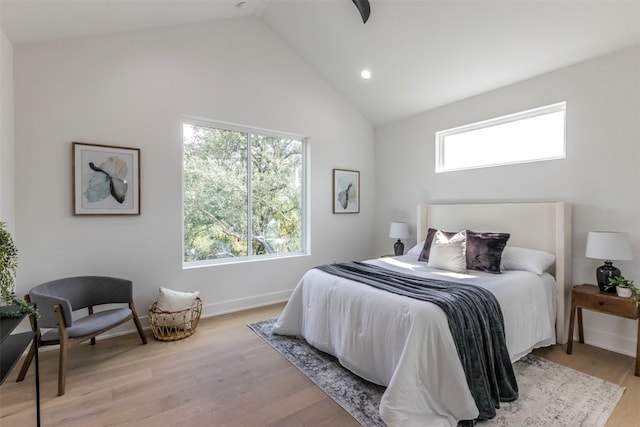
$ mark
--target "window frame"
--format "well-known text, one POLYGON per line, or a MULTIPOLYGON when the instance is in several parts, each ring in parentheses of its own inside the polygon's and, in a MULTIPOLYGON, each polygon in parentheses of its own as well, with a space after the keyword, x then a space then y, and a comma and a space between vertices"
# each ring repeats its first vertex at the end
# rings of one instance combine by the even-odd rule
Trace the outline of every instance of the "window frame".
POLYGON ((277 131, 229 122, 184 116, 181 120, 180 144, 181 152, 180 160, 181 165, 181 256, 182 269, 188 269, 218 265, 244 263, 310 255, 309 222, 309 193, 310 187, 308 181, 309 172, 308 147, 309 138, 295 133, 277 131), (253 239, 252 226, 252 204, 251 181, 252 153, 250 140, 252 134, 276 138, 286 138, 302 141, 301 158, 302 162, 301 169, 301 232, 300 251, 281 253, 257 255, 247 255, 215 259, 192 261, 185 261, 184 257, 185 245, 185 198, 184 125, 207 127, 229 131, 246 133, 248 138, 247 179, 247 190, 249 195, 247 203, 247 238, 249 248, 253 239))
POLYGON ((566 101, 560 102, 527 110, 506 115, 456 127, 436 132, 435 135, 435 172, 437 173, 458 171, 508 165, 554 160, 566 158, 566 101), (558 155, 532 158, 523 160, 504 161, 464 167, 445 168, 446 142, 446 137, 507 124, 538 117, 558 112, 563 112, 564 120, 562 139, 562 154, 558 155))

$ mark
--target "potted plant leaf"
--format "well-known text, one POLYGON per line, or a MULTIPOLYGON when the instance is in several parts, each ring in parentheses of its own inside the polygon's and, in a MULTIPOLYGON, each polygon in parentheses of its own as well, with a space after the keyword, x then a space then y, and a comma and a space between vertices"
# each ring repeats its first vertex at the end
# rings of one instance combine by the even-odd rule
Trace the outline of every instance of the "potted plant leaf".
POLYGON ((632 298, 636 303, 636 304, 640 305, 640 290, 634 284, 634 280, 629 280, 621 276, 616 276, 608 279, 609 284, 605 285, 605 289, 609 289, 615 287, 618 296, 626 298, 632 298))
POLYGON ((15 280, 18 264, 18 252, 11 235, 7 230, 5 222, 0 221, 0 317, 20 317, 24 312, 38 317, 37 309, 30 305, 24 300, 16 296, 15 291, 15 280), (7 306, 17 306, 19 311, 7 309, 7 306))

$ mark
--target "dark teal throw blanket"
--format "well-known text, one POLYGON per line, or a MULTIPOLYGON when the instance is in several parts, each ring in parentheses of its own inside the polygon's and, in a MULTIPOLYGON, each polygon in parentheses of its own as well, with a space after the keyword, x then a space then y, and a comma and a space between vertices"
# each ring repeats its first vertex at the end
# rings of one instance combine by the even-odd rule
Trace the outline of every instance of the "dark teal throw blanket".
POLYGON ((518 387, 506 345, 503 316, 499 305, 494 295, 486 289, 472 285, 412 276, 361 262, 350 262, 315 267, 327 273, 366 284, 379 289, 435 304, 444 311, 465 373, 468 385, 479 411, 479 419, 489 419, 495 417, 499 402, 515 401, 518 397, 518 387))

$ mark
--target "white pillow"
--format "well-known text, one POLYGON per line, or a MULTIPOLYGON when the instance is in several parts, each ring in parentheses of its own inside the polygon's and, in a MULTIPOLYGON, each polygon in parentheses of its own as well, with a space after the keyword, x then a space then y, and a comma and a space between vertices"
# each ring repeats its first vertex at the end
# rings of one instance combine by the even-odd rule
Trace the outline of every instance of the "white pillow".
MULTIPOLYGON (((185 310, 193 306, 196 300, 199 295, 199 291, 191 292, 184 292, 176 291, 160 286, 158 300, 156 305, 159 310, 167 312, 175 312, 185 310)), ((158 324, 162 326, 181 325, 190 320, 190 312, 184 312, 186 313, 172 314, 164 314, 158 317, 158 324)), ((186 327, 189 327, 188 322, 186 327)))
POLYGON ((417 244, 408 251, 406 255, 408 255, 418 257, 422 251, 425 241, 423 240, 417 244))
POLYGON ((448 239, 442 232, 438 230, 435 235, 431 246, 429 258, 427 266, 432 268, 436 268, 454 272, 463 273, 467 272, 465 248, 465 231, 460 232, 448 239))
POLYGON ((157 304, 158 309, 165 311, 178 311, 187 309, 192 306, 199 295, 199 291, 191 292, 181 292, 162 287, 159 287, 159 294, 157 304))
POLYGON ((533 249, 517 247, 512 247, 506 246, 502 254, 502 262, 505 270, 515 270, 528 271, 539 275, 545 272, 548 268, 552 266, 555 260, 555 256, 547 252, 533 249))

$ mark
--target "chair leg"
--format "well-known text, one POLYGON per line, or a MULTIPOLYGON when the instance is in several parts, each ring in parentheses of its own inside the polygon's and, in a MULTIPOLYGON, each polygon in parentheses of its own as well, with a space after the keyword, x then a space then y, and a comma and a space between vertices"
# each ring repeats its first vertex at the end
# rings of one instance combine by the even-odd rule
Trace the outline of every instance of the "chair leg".
POLYGON ((56 315, 60 342, 59 359, 58 391, 58 396, 65 395, 66 368, 66 364, 68 351, 68 337, 66 329, 66 325, 64 319, 61 306, 58 304, 53 307, 56 315))
POLYGON ((147 344, 147 339, 142 327, 139 319, 135 310, 134 304, 130 302, 129 306, 132 312, 134 322, 138 332, 143 344, 147 344))
POLYGON ((61 396, 65 394, 66 367, 67 354, 68 350, 67 345, 67 339, 62 339, 61 336, 60 344, 59 365, 58 392, 58 396, 61 396))
MULTIPOLYGON (((88 314, 90 315, 94 314, 93 306, 88 306, 88 314)), ((96 339, 94 336, 90 341, 91 345, 95 345, 96 343, 96 339)))
POLYGON ((24 361, 18 376, 16 382, 20 382, 23 381, 27 373, 34 356, 35 356, 35 347, 32 343, 28 353, 24 361))

